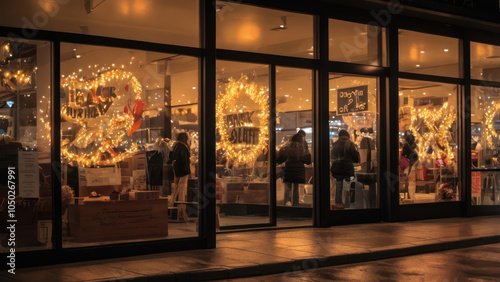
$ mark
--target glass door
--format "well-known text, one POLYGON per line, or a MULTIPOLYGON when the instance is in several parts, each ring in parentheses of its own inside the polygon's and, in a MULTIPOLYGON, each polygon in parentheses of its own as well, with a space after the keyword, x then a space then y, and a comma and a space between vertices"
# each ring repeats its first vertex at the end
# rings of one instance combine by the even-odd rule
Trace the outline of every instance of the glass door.
POLYGON ((217 61, 216 139, 216 147, 217 221, 218 227, 222 230, 264 226, 271 226, 270 213, 270 157, 270 133, 269 65, 255 64, 226 61, 217 61))
POLYGON ((311 226, 312 222, 314 170, 313 163, 314 140, 312 103, 313 99, 313 71, 306 69, 283 67, 276 67, 276 173, 276 213, 278 226, 311 226))

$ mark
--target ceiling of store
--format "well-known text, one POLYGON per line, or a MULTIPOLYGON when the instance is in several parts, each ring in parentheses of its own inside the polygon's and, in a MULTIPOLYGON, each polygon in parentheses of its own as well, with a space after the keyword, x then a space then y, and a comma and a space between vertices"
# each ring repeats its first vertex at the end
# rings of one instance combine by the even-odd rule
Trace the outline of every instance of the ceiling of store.
MULTIPOLYGON (((76 0, 60 5, 54 0, 32 1, 9 1, 8 13, 0 17, 0 25, 5 26, 29 27, 33 26, 40 29, 92 34, 190 46, 198 46, 198 32, 199 28, 197 0, 172 1, 139 0, 105 1, 90 13, 86 12, 82 1, 76 0), (48 17, 46 22, 41 22, 43 18, 34 16, 44 14, 48 17)), ((312 57, 313 16, 241 5, 238 1, 224 2, 217 1, 216 4, 220 10, 217 14, 217 47, 304 57, 312 57), (270 30, 283 24, 282 17, 286 17, 286 29, 276 31, 270 30)), ((164 82, 162 76, 157 73, 157 60, 171 58, 170 68, 172 75, 176 77, 172 87, 172 94, 182 98, 172 100, 173 105, 196 101, 198 93, 198 65, 196 59, 169 54, 70 44, 62 44, 61 49, 62 68, 60 74, 70 74, 82 70, 82 74, 90 75, 98 69, 124 66, 139 77, 150 76, 144 86, 151 89, 162 88, 164 82), (79 59, 75 59, 75 54, 81 55, 79 59)), ((402 30, 400 34, 400 69, 404 71, 445 75, 458 75, 459 40, 455 39, 402 30)), ((285 111, 310 109, 312 105, 312 88, 311 71, 288 68, 278 68, 277 81, 278 111, 285 111)), ((243 73, 249 74, 254 80, 268 86, 268 66, 221 61, 217 65, 217 77, 220 83, 230 77, 238 77, 243 73)), ((473 74, 482 72, 482 68, 500 68, 500 47, 472 44, 471 49, 471 57, 473 68, 473 74)), ((353 29, 338 29, 334 35, 338 41, 352 41, 353 29)), ((435 83, 419 82, 411 82, 402 80, 399 86, 407 88, 428 87, 435 83)), ((446 87, 429 87, 434 95, 448 95, 450 90, 446 87)), ((417 95, 423 95, 423 91, 416 91, 417 95)))

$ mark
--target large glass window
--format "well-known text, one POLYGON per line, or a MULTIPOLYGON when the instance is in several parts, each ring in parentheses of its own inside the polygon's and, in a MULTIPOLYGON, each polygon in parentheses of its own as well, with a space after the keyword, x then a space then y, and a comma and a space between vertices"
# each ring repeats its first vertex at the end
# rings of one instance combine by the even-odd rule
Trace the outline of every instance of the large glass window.
POLYGON ((379 204, 379 192, 377 180, 377 162, 378 158, 377 147, 377 125, 378 101, 377 78, 342 74, 330 74, 330 88, 329 95, 330 99, 329 114, 331 170, 330 185, 330 200, 332 209, 358 209, 377 208, 379 204))
POLYGON ((0 217, 1 221, 0 235, 1 239, 0 252, 7 252, 12 248, 21 251, 44 249, 52 248, 52 182, 51 167, 51 128, 50 101, 52 93, 51 84, 52 79, 51 68, 52 48, 50 42, 27 40, 17 40, 10 38, 0 38, 0 192, 0 217))
POLYGON ((500 128, 500 110, 500 88, 477 86, 472 86, 471 113, 471 162, 472 166, 471 185, 471 196, 473 205, 500 205, 500 173, 487 170, 500 169, 500 139, 497 132, 500 128))
POLYGON ((216 117, 217 133, 216 142, 217 192, 217 209, 220 227, 270 223, 269 212, 269 189, 270 183, 269 156, 270 152, 269 143, 270 130, 269 123, 269 65, 264 65, 243 63, 227 61, 217 61, 217 94, 216 117))
POLYGON ((500 46, 471 42, 471 78, 476 79, 492 81, 500 81, 500 46))
POLYGON ((8 8, 9 12, 3 14, 0 18, 0 26, 5 26, 23 28, 22 34, 18 34, 19 37, 32 38, 38 30, 48 30, 81 34, 85 34, 169 44, 173 44, 196 47, 200 45, 199 34, 199 0, 185 0, 181 1, 173 0, 151 1, 152 0, 108 1, 87 0, 83 1, 66 0, 62 1, 48 0, 39 1, 21 0, 19 1, 11 1, 8 8))
POLYGON ((406 30, 399 30, 399 71, 431 75, 436 75, 452 77, 460 77, 459 58, 459 39, 423 33, 406 30))
POLYGON ((312 70, 283 67, 276 67, 276 145, 277 157, 276 202, 277 206, 286 206, 278 212, 278 226, 303 224, 311 225, 313 201, 313 177, 314 173, 313 164, 314 138, 312 105, 313 95, 312 70), (292 208, 286 207, 295 207, 291 213, 292 208), (302 140, 302 144, 297 141, 302 140))
POLYGON ((399 162, 400 184, 399 189, 401 204, 437 202, 442 201, 456 201, 461 200, 458 155, 459 138, 457 113, 457 99, 459 91, 457 85, 433 82, 399 79, 399 86, 399 162))
POLYGON ((329 54, 330 60, 335 61, 373 65, 386 65, 385 58, 385 28, 333 19, 329 19, 329 54))
POLYGON ((216 22, 217 28, 217 48, 244 51, 308 58, 314 58, 313 33, 313 16, 263 8, 241 4, 234 1, 216 1, 217 18, 216 22))
POLYGON ((96 46, 61 43, 61 137, 63 218, 63 247, 70 247, 149 239, 164 239, 197 236, 198 200, 198 112, 198 59, 179 55, 96 46), (85 54, 80 57, 74 54, 85 54))

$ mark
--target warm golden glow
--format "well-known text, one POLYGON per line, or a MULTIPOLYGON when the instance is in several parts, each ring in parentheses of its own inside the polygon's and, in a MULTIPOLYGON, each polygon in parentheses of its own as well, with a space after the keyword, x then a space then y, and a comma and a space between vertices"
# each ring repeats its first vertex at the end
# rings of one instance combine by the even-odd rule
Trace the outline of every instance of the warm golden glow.
POLYGON ((236 36, 238 43, 243 44, 255 43, 260 37, 261 35, 260 27, 256 25, 253 23, 246 23, 244 24, 238 28, 236 36))
POLYGON ((38 1, 38 3, 43 10, 48 13, 52 13, 55 11, 56 5, 58 5, 55 0, 40 0, 42 1, 38 1))
POLYGON ((113 104, 117 105, 113 111, 110 110, 103 114, 99 113, 98 119, 92 118, 72 117, 67 114, 67 107, 78 107, 73 100, 61 106, 61 117, 66 120, 79 125, 81 128, 74 141, 66 140, 61 140, 61 155, 70 162, 76 162, 82 166, 103 165, 111 165, 130 157, 138 150, 136 142, 129 145, 126 139, 127 134, 134 125, 134 117, 121 111, 131 96, 137 100, 142 98, 142 88, 135 76, 120 69, 116 69, 101 74, 98 78, 91 80, 84 80, 74 75, 70 75, 61 80, 61 85, 69 95, 76 95, 79 93, 91 91, 98 88, 100 86, 105 87, 114 86, 117 96, 113 100, 113 104), (97 141, 96 146, 92 148, 91 152, 83 153, 73 153, 69 151, 70 146, 75 146, 79 148, 87 148, 93 141, 97 141), (124 153, 116 153, 113 148, 128 147, 124 153), (107 153, 112 157, 103 160, 102 155, 107 153), (88 125, 93 122, 94 126, 90 127, 88 125))
POLYGON ((413 44, 411 45, 409 52, 409 58, 413 61, 418 61, 419 57, 419 49, 417 45, 413 44))
POLYGON ((149 10, 150 4, 151 4, 149 0, 135 0, 133 4, 133 9, 135 14, 142 16, 148 15, 149 14, 149 10))
POLYGON ((220 93, 217 99, 216 110, 216 114, 217 128, 221 136, 221 140, 217 145, 217 149, 225 149, 228 158, 239 163, 250 163, 255 161, 259 155, 267 152, 267 145, 269 138, 269 98, 265 91, 264 87, 259 87, 255 82, 247 83, 248 77, 243 75, 238 81, 231 78, 225 90, 225 93, 220 93), (257 144, 233 144, 230 140, 230 135, 228 131, 228 126, 226 122, 226 112, 235 112, 238 110, 230 108, 230 103, 236 101, 241 95, 248 95, 252 101, 256 103, 260 107, 259 120, 260 133, 257 144))
POLYGON ((483 133, 486 138, 487 141, 487 145, 491 148, 495 147, 494 146, 493 141, 493 137, 497 137, 498 135, 494 127, 494 118, 500 111, 500 101, 495 101, 485 114, 484 121, 484 133, 483 133))
POLYGON ((408 108, 411 113, 411 118, 410 129, 418 143, 418 153, 420 158, 426 158, 428 148, 432 145, 433 151, 432 156, 436 159, 440 159, 443 153, 449 158, 453 160, 454 156, 453 150, 448 141, 449 130, 455 121, 456 119, 456 113, 453 106, 449 106, 447 102, 438 110, 418 109, 418 110, 411 106, 406 106, 402 108, 408 108), (418 122, 422 120, 427 130, 424 134, 420 134, 417 127, 418 122))

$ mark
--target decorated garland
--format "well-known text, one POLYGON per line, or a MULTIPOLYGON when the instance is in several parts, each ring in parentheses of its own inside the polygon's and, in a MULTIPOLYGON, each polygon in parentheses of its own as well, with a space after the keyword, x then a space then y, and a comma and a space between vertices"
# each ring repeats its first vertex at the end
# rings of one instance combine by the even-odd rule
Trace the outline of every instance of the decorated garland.
MULTIPOLYGON (((256 160, 258 156, 266 152, 269 138, 269 98, 263 87, 259 87, 255 82, 248 82, 248 77, 244 75, 237 81, 231 78, 225 89, 225 93, 221 93, 217 99, 216 112, 217 128, 219 131, 221 138, 217 149, 225 149, 228 158, 240 163, 250 163, 256 160), (256 103, 260 109, 260 113, 258 113, 259 121, 259 135, 257 141, 253 144, 236 143, 232 142, 231 133, 230 131, 231 127, 227 121, 227 116, 229 112, 237 112, 237 109, 230 104, 233 103, 242 95, 248 95, 252 101, 256 103)), ((249 123, 244 126, 251 126, 249 123)))
POLYGON ((410 129, 418 143, 418 153, 420 158, 425 158, 428 149, 432 141, 434 144, 432 153, 434 158, 440 159, 444 153, 448 158, 452 159, 454 156, 453 150, 448 141, 447 135, 456 118, 456 113, 453 106, 449 106, 447 102, 437 111, 426 109, 420 109, 416 110, 414 107, 406 106, 404 108, 408 107, 411 113, 411 118, 410 129), (428 130, 423 135, 419 133, 417 126, 418 120, 422 120, 428 130))
POLYGON ((500 109, 500 101, 495 101, 485 114, 484 123, 485 127, 483 133, 486 138, 487 143, 490 148, 494 148, 493 137, 499 136, 494 128, 494 117, 499 113, 500 109))
POLYGON ((61 109, 61 115, 64 120, 69 121, 80 127, 75 139, 71 141, 67 139, 61 141, 61 154, 68 162, 76 162, 82 166, 103 165, 111 165, 130 157, 138 150, 138 145, 134 143, 129 143, 126 137, 131 135, 140 127, 146 107, 142 100, 142 88, 136 77, 130 73, 119 69, 102 73, 97 78, 90 80, 78 78, 74 75, 63 78, 61 85, 69 96, 69 102, 63 105, 61 109), (114 151, 119 148, 125 152, 118 153, 114 151))

